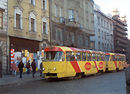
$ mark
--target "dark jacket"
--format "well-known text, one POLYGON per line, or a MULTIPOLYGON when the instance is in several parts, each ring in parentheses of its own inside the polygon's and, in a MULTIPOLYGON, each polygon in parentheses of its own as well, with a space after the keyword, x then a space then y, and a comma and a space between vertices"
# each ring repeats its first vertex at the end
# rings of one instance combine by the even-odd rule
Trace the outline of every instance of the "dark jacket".
POLYGON ((23 69, 24 65, 22 61, 18 64, 18 68, 20 69, 23 69))
POLYGON ((30 68, 30 63, 28 62, 27 61, 26 68, 30 68))
POLYGON ((36 68, 36 64, 34 60, 31 65, 32 69, 35 70, 36 68))

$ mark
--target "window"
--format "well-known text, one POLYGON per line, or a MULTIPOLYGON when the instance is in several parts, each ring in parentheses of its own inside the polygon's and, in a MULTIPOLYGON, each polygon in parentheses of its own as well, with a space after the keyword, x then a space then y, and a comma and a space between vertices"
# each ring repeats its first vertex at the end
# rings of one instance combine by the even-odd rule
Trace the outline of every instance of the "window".
POLYGON ((82 61, 86 61, 86 52, 83 52, 82 55, 82 61))
POLYGON ((77 61, 81 61, 81 54, 82 53, 78 52, 76 54, 76 59, 77 61))
POLYGON ((105 57, 106 61, 108 61, 110 60, 110 55, 106 55, 106 59, 105 57))
POLYGON ((91 54, 87 54, 87 60, 90 61, 91 61, 91 54))
POLYGON ((73 52, 66 52, 66 61, 75 61, 75 57, 73 52))
POLYGON ((96 54, 92 54, 92 60, 95 61, 96 61, 96 54))
POLYGON ((49 52, 45 52, 45 61, 64 61, 65 59, 63 52, 57 51, 47 51, 49 52))
POLYGON ((21 15, 20 14, 16 14, 16 27, 17 29, 21 29, 21 19, 20 21, 21 15))
POLYGON ((3 26, 3 12, 4 11, 0 10, 0 27, 2 30, 3 26))
POLYGON ((43 22, 42 26, 42 30, 43 34, 48 34, 48 24, 46 18, 43 18, 42 21, 43 22))
POLYGON ((101 61, 104 61, 105 59, 104 55, 101 55, 101 61))
POLYGON ((99 57, 101 57, 100 54, 97 54, 97 61, 100 61, 101 58, 99 57))
POLYGON ((35 0, 31 0, 30 4, 31 3, 33 5, 35 5, 35 0))
POLYGON ((34 30, 35 27, 34 22, 35 24, 35 19, 31 18, 31 32, 35 32, 35 28, 34 30))
POLYGON ((36 18, 33 12, 31 12, 29 18, 29 31, 34 32, 36 32, 36 18))
POLYGON ((74 10, 68 10, 69 21, 74 21, 74 10))
POLYGON ((58 17, 58 13, 56 12, 58 12, 57 5, 55 5, 55 16, 58 17))
POLYGON ((43 22, 43 33, 46 34, 46 22, 43 22))
POLYGON ((44 11, 46 7, 46 0, 42 0, 43 6, 44 11))
POLYGON ((14 17, 14 27, 17 29, 22 29, 23 28, 22 19, 22 10, 18 7, 16 7, 14 13, 15 14, 14 17))

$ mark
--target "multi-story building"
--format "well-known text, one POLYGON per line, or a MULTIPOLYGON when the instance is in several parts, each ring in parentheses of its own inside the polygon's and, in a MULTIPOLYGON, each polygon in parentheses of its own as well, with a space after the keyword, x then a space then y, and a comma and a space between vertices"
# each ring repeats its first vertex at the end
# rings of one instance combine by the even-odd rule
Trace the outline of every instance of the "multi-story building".
POLYGON ((94 43, 93 49, 97 51, 112 52, 113 50, 113 21, 111 17, 107 15, 100 11, 100 10, 95 4, 94 13, 94 22, 95 32, 95 36, 93 36, 91 37, 91 41, 95 42, 94 43))
POLYGON ((8 65, 10 65, 10 63, 15 62, 21 58, 19 57, 26 57, 22 60, 26 62, 31 58, 33 57, 34 59, 38 57, 36 56, 39 50, 41 51, 45 46, 49 45, 49 24, 49 11, 48 0, 8 0, 8 43, 9 49, 8 47, 9 53, 9 60, 8 65), (23 54, 24 52, 24 56, 23 54))
POLYGON ((1 74, 6 72, 7 66, 6 68, 7 60, 7 29, 8 25, 7 22, 8 24, 7 18, 8 20, 7 13, 8 15, 7 11, 8 5, 7 4, 7 0, 0 0, 0 63, 1 61, 0 66, 0 76, 1 78, 1 74))
POLYGON ((127 26, 126 21, 127 23, 125 15, 124 17, 122 17, 120 16, 118 10, 116 10, 112 12, 115 12, 113 13, 113 17, 111 18, 113 18, 114 30, 114 51, 120 53, 126 52, 127 44, 128 41, 127 36, 128 35, 127 32, 127 27, 126 29, 127 26))
POLYGON ((127 47, 126 54, 128 63, 130 64, 130 39, 128 39, 127 47))
POLYGON ((94 22, 93 5, 94 4, 93 0, 50 0, 50 26, 51 30, 50 36, 51 34, 51 45, 57 45, 72 46, 80 48, 83 48, 90 49, 91 44, 90 40, 90 36, 94 35, 94 22))

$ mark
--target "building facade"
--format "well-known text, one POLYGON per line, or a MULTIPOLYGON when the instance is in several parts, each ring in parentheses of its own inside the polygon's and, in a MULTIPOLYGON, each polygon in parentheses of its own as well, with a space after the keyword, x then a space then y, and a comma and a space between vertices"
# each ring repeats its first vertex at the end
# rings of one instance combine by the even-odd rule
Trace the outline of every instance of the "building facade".
POLYGON ((94 45, 93 49, 97 51, 109 52, 113 52, 113 45, 114 47, 113 42, 113 22, 112 18, 106 15, 102 12, 98 9, 100 8, 95 7, 94 12, 94 22, 95 32, 95 36, 93 36, 91 37, 91 41, 95 42, 94 43, 94 45))
POLYGON ((126 54, 127 58, 126 58, 129 64, 130 64, 130 39, 128 39, 127 47, 126 54))
POLYGON ((36 59, 38 62, 37 56, 40 52, 38 51, 42 51, 45 46, 49 45, 49 24, 49 13, 48 0, 8 0, 8 33, 9 57, 9 66, 10 68, 10 63, 16 62, 21 58, 25 64, 27 61, 31 61, 32 59, 36 59))
POLYGON ((51 45, 57 45, 70 46, 74 46, 74 47, 90 49, 91 47, 90 36, 94 35, 94 22, 93 5, 94 4, 93 0, 50 0, 50 29, 51 41, 51 45))
POLYGON ((126 52, 128 40, 127 37, 128 33, 127 35, 127 26, 126 21, 127 23, 125 15, 124 17, 122 17, 120 16, 118 10, 114 10, 116 11, 113 11, 113 15, 112 19, 113 17, 114 31, 114 51, 119 53, 123 53, 126 52))
POLYGON ((8 61, 7 60, 8 55, 7 52, 7 31, 8 27, 7 29, 8 25, 8 23, 7 25, 8 22, 7 18, 8 20, 7 14, 8 16, 7 9, 8 9, 7 0, 0 0, 0 63, 1 61, 0 68, 0 78, 2 73, 6 73, 7 69, 7 65, 6 67, 8 61))

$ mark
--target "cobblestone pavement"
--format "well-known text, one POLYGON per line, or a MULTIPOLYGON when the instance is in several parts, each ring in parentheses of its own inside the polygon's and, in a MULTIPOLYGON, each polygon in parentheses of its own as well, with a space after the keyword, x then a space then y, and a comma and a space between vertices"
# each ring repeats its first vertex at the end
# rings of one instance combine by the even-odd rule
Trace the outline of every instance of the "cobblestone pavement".
POLYGON ((123 71, 116 73, 105 73, 101 75, 95 76, 84 77, 84 78, 77 80, 64 80, 52 81, 40 80, 32 81, 15 85, 11 86, 1 87, 0 90, 0 94, 126 94, 125 74, 125 73, 123 71))

